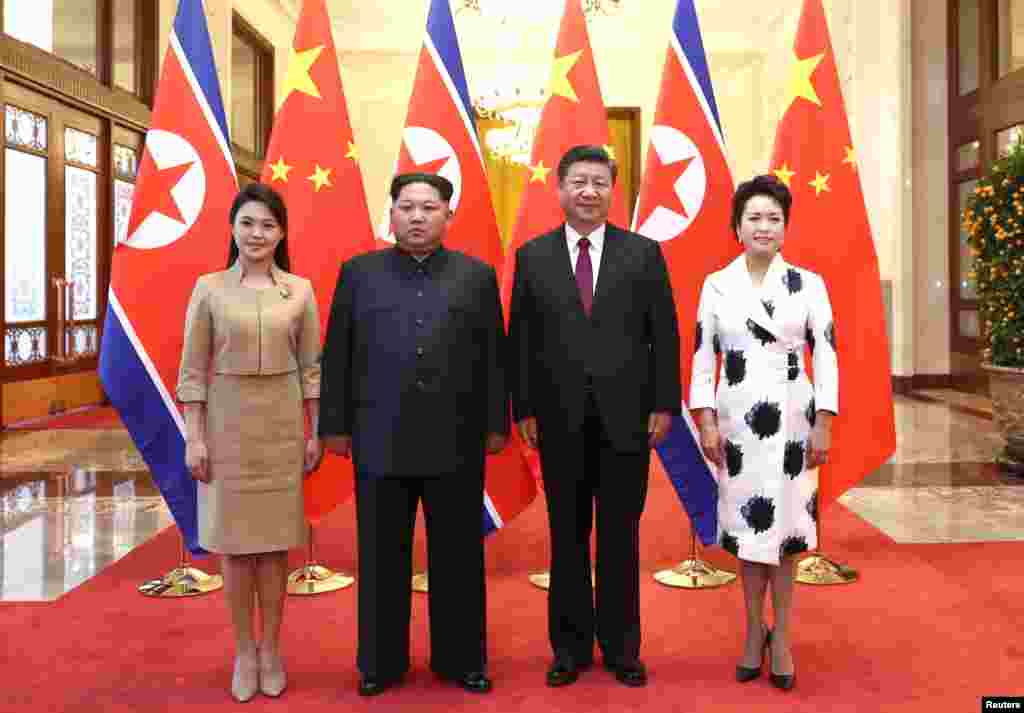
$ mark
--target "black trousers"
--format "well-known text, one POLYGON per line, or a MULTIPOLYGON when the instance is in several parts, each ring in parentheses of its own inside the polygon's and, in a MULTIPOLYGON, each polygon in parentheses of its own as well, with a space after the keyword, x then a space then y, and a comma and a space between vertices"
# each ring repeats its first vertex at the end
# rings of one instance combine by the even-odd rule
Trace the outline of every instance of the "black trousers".
POLYGON ((582 433, 542 437, 540 452, 548 511, 551 546, 550 584, 548 601, 550 642, 556 656, 569 657, 579 665, 592 663, 595 634, 605 661, 614 664, 638 659, 641 637, 639 595, 639 522, 646 499, 650 451, 624 453, 615 450, 607 436, 593 395, 588 392, 582 433), (596 588, 592 588, 590 542, 595 502, 597 530, 596 555, 596 588))
POLYGON ((486 669, 486 629, 483 530, 483 467, 476 471, 462 472, 434 478, 369 477, 364 474, 357 475, 358 587, 358 668, 364 676, 393 680, 409 669, 409 632, 411 609, 412 547, 418 501, 422 500, 427 534, 431 667, 438 675, 453 677, 486 669))

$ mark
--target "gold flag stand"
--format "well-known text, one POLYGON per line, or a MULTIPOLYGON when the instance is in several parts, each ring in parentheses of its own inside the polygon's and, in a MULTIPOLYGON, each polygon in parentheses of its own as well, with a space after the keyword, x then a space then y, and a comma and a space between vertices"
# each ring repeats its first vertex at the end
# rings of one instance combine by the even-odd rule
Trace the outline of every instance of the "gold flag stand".
POLYGON ((317 563, 314 553, 314 528, 309 524, 307 556, 305 565, 289 574, 287 586, 287 592, 292 595, 310 595, 340 590, 350 586, 356 581, 354 577, 337 572, 317 563))
POLYGON ((191 566, 190 557, 185 546, 183 537, 179 529, 180 549, 179 565, 161 578, 146 581, 138 587, 138 591, 145 596, 151 597, 170 598, 190 597, 209 593, 221 589, 223 585, 223 579, 221 575, 211 575, 195 567, 191 566))
POLYGON ((550 571, 545 571, 543 572, 533 573, 528 576, 529 581, 534 586, 544 590, 548 590, 550 586, 550 571))
POLYGON ((697 556, 697 544, 695 532, 691 526, 691 550, 689 558, 672 568, 659 571, 653 575, 655 580, 664 585, 674 587, 689 589, 697 589, 714 588, 728 584, 736 579, 737 574, 724 570, 720 570, 697 556))
POLYGON ((833 560, 822 553, 823 530, 822 525, 823 513, 819 515, 817 524, 818 536, 818 545, 816 553, 806 557, 797 564, 796 570, 795 581, 802 584, 819 585, 830 585, 849 584, 855 582, 859 579, 859 572, 851 567, 833 560))

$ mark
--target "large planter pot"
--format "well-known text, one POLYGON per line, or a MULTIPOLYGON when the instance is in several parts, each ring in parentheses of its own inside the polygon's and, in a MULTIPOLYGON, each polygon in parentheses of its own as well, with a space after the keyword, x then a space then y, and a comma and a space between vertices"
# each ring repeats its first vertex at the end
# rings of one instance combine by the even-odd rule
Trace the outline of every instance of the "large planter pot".
POLYGON ((1024 369, 996 366, 985 363, 981 366, 989 377, 991 400, 992 398, 994 419, 1003 437, 1005 446, 995 459, 1003 468, 1018 475, 1024 474, 1024 369))

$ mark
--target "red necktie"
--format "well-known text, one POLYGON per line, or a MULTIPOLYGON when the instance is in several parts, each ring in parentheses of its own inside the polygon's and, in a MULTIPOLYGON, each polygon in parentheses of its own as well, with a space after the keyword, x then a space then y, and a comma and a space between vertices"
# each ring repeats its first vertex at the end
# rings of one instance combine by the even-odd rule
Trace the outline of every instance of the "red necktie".
POLYGON ((583 237, 578 242, 579 252, 576 264, 575 276, 583 308, 586 315, 590 317, 593 298, 593 271, 589 248, 591 244, 588 238, 583 237))

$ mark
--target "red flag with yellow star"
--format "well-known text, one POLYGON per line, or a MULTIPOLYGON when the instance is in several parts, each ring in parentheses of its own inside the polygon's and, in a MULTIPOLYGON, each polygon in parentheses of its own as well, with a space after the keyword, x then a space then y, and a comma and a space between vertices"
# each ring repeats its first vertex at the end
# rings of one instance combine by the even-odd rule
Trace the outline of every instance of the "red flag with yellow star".
MULTIPOLYGON (((572 146, 587 144, 603 146, 612 153, 608 123, 583 11, 579 0, 567 0, 561 21, 547 93, 547 97, 533 142, 530 166, 530 176, 524 189, 512 238, 506 253, 506 267, 503 275, 502 292, 503 304, 507 316, 514 268, 515 251, 528 240, 552 230, 565 221, 557 195, 557 163, 572 146)), ((625 229, 629 226, 628 209, 620 183, 615 186, 609 221, 625 229)))
MULTIPOLYGON (((323 335, 341 262, 352 256, 376 248, 363 185, 328 15, 324 0, 304 0, 293 42, 282 103, 276 117, 261 181, 281 192, 289 212, 289 247, 292 271, 312 281, 319 308, 323 335)), ((315 523, 351 496, 353 489, 352 461, 327 453, 320 468, 305 481, 305 507, 307 519, 315 523)))
MULTIPOLYGON (((512 237, 505 255, 505 267, 502 276, 501 293, 504 315, 508 318, 515 264, 515 252, 526 242, 552 230, 565 221, 558 199, 557 165, 562 156, 573 146, 584 144, 604 146, 613 156, 605 106, 603 101, 583 11, 579 0, 568 0, 561 20, 547 94, 532 146, 529 178, 523 192, 512 237)), ((628 210, 620 183, 615 184, 609 221, 623 228, 628 226, 628 210)), ((513 440, 521 449, 534 476, 540 481, 539 455, 519 440, 517 429, 513 428, 513 440)))
POLYGON ((787 261, 816 272, 824 278, 833 308, 839 369, 839 413, 833 424, 830 463, 819 470, 819 505, 824 508, 880 465, 894 452, 896 443, 891 382, 890 354, 884 317, 879 267, 862 190, 822 0, 805 0, 794 44, 795 59, 789 82, 788 101, 776 132, 771 168, 774 174, 789 186, 793 194, 792 213, 783 248, 787 261))

